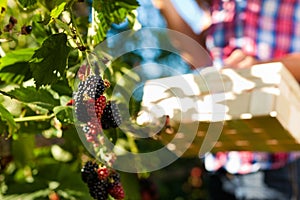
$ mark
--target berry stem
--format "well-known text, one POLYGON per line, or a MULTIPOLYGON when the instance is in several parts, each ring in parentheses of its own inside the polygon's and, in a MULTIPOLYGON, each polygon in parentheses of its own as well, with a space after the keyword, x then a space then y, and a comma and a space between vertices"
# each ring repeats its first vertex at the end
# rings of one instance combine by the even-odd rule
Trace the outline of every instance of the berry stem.
POLYGON ((43 115, 31 116, 16 118, 14 118, 15 123, 16 122, 21 122, 30 121, 45 120, 50 119, 56 116, 53 114, 50 115, 43 115))
MULTIPOLYGON (((71 5, 69 8, 70 18, 71 16, 71 21, 72 25, 75 30, 76 36, 77 39, 78 37, 80 44, 77 46, 81 46, 86 47, 86 45, 80 34, 79 28, 78 27, 76 23, 76 20, 73 13, 75 13, 72 10, 71 5)), ((89 55, 87 50, 88 49, 84 50, 86 59, 88 63, 89 68, 90 67, 92 66, 89 59, 89 55)), ((86 68, 85 77, 89 76, 88 75, 88 67, 86 68)), ((77 43, 76 40, 75 43, 77 43)))

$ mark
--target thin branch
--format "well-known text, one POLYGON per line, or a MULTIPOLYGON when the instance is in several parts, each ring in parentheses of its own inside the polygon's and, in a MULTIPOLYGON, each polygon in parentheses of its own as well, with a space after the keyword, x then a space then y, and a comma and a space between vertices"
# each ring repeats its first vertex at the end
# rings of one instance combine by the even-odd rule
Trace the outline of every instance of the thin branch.
POLYGON ((14 119, 15 122, 19 122, 34 121, 47 120, 52 118, 56 115, 52 114, 50 115, 45 115, 29 116, 25 117, 15 118, 14 119))

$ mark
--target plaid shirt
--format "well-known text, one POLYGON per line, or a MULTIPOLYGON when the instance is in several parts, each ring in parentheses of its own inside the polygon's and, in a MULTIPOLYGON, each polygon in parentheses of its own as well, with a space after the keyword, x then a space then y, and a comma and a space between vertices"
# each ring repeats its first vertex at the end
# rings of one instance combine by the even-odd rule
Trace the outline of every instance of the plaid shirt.
MULTIPOLYGON (((300 0, 212 0, 212 5, 210 9, 212 18, 212 24, 208 30, 208 35, 206 41, 207 46, 216 64, 222 65, 222 60, 230 55, 236 49, 240 49, 259 60, 266 60, 274 58, 279 58, 289 53, 296 52, 300 52, 300 0)), ((300 157, 300 152, 281 153, 281 152, 271 154, 265 152, 233 151, 231 152, 219 152, 215 154, 207 154, 205 158, 205 166, 208 171, 215 171, 221 168, 225 168, 229 172, 235 174, 244 174, 254 172, 261 169, 274 169, 282 167, 288 162, 292 161, 300 157)), ((179 5, 183 1, 177 0, 171 0, 177 10, 183 6, 179 5)), ((196 24, 190 24, 190 19, 185 21, 192 26, 196 24)), ((182 8, 179 13, 184 17, 182 8)), ((202 25, 197 24, 197 27, 203 27, 202 25)), ((188 10, 186 15, 190 14, 188 10)))
MULTIPOLYGON (((300 52, 300 0, 230 0, 226 1, 214 0, 211 8, 212 24, 208 31, 207 46, 210 51, 213 58, 220 61, 227 57, 236 49, 241 49, 249 55, 253 56, 259 60, 266 60, 274 58, 279 58, 289 53, 296 52, 300 52)), ((299 158, 300 152, 280 153, 246 152, 221 152, 214 154, 209 154, 206 156, 205 163, 207 170, 214 171, 222 167, 231 173, 235 173, 244 174, 256 171, 260 169, 273 169, 283 167, 286 163, 299 158)))
POLYGON ((225 58, 230 55, 233 50, 239 48, 249 55, 251 55, 260 60, 266 60, 272 58, 279 58, 288 53, 295 52, 300 52, 300 1, 296 0, 225 0, 213 0, 213 3, 211 7, 212 21, 212 25, 209 30, 209 34, 207 40, 207 45, 211 52, 214 58, 225 58))

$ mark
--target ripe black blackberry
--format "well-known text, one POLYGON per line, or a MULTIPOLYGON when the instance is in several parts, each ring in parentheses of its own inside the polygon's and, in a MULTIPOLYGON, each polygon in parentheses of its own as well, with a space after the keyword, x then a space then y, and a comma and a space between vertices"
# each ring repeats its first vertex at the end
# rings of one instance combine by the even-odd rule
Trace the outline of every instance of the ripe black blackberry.
POLYGON ((115 171, 111 171, 111 172, 108 177, 108 188, 110 189, 114 187, 114 186, 119 184, 121 183, 120 179, 120 175, 119 173, 115 171))
POLYGON ((21 29, 21 33, 22 35, 26 35, 30 34, 32 30, 32 26, 31 25, 25 26, 27 25, 23 25, 21 29))
POLYGON ((88 122, 90 120, 90 116, 88 114, 86 106, 83 101, 79 102, 76 102, 76 99, 75 102, 75 113, 78 120, 82 122, 88 122))
POLYGON ((108 193, 107 182, 103 180, 99 180, 98 178, 98 180, 92 183, 88 183, 89 191, 90 194, 94 199, 99 200, 107 200, 108 198, 108 193))
POLYGON ((85 84, 87 88, 87 92, 88 96, 96 100, 98 98, 104 93, 105 89, 104 81, 103 80, 100 76, 95 75, 91 75, 89 76, 88 76, 85 82, 85 84))
POLYGON ((111 109, 113 117, 111 121, 111 125, 113 128, 117 128, 122 122, 121 113, 120 115, 120 110, 118 108, 117 104, 113 102, 111 102, 111 109))
POLYGON ((107 129, 111 127, 113 128, 117 128, 122 122, 122 118, 121 117, 120 112, 116 104, 112 102, 108 101, 102 115, 101 120, 101 124, 103 129, 107 129))
POLYGON ((86 106, 88 115, 92 117, 96 117, 95 102, 95 100, 93 99, 88 99, 86 102, 86 106))
POLYGON ((115 171, 111 171, 110 175, 108 177, 108 191, 111 196, 118 200, 124 199, 125 193, 124 195, 124 190, 120 180, 120 175, 119 173, 115 171))
POLYGON ((98 164, 95 163, 91 161, 88 161, 83 167, 81 170, 81 176, 82 180, 86 183, 91 183, 98 180, 98 178, 97 169, 99 168, 98 164))
POLYGON ((75 109, 75 113, 78 120, 82 122, 86 122, 90 120, 90 118, 87 112, 87 110, 86 106, 84 102, 84 98, 86 89, 85 83, 83 81, 79 83, 77 92, 75 93, 74 97, 75 105, 74 103, 75 109))

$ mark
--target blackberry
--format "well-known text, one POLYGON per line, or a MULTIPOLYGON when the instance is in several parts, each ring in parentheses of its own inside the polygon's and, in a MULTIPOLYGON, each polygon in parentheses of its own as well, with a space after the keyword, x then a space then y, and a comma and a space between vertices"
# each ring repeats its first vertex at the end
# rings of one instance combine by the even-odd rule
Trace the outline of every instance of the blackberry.
POLYGON ((85 81, 81 81, 78 85, 78 93, 82 94, 82 97, 86 89, 86 86, 85 81))
POLYGON ((94 117, 91 121, 87 122, 87 124, 90 130, 89 131, 90 134, 96 135, 101 131, 101 127, 97 119, 95 118, 94 117))
POLYGON ((106 106, 106 97, 102 95, 100 97, 96 99, 95 104, 95 111, 98 119, 100 119, 103 113, 103 111, 106 106))
POLYGON ((92 99, 96 99, 98 98, 104 93, 105 87, 103 79, 99 76, 94 75, 90 75, 86 80, 87 93, 89 97, 94 98, 92 99))
POLYGON ((79 101, 79 102, 75 100, 75 113, 78 120, 82 122, 88 122, 90 120, 90 116, 88 115, 87 108, 83 101, 79 101))
POLYGON ((92 118, 91 121, 88 121, 87 124, 82 127, 82 129, 85 134, 85 136, 88 142, 91 142, 95 144, 99 144, 98 134, 101 132, 101 127, 97 119, 96 118, 92 118))
POLYGON ((90 194, 94 199, 99 200, 107 200, 108 198, 108 193, 107 182, 102 180, 99 180, 98 178, 98 180, 92 183, 88 183, 89 191, 90 194))
POLYGON ((115 172, 117 171, 112 171, 108 177, 108 188, 110 189, 114 187, 116 185, 122 182, 120 182, 120 177, 119 173, 115 172))
POLYGON ((96 92, 95 99, 99 98, 104 92, 106 88, 104 82, 102 78, 100 77, 97 83, 96 88, 96 92))
POLYGON ((101 180, 107 180, 108 176, 109 178, 109 173, 110 173, 108 168, 105 166, 100 168, 97 170, 98 176, 98 178, 101 180))
POLYGON ((117 200, 121 200, 124 199, 125 195, 123 187, 121 184, 122 183, 117 183, 119 184, 113 185, 115 186, 109 189, 109 194, 114 198, 117 200))
POLYGON ((121 117, 120 112, 116 104, 112 102, 108 101, 110 102, 107 102, 105 109, 104 108, 103 113, 101 119, 101 124, 103 129, 107 129, 111 127, 113 128, 117 128, 122 122, 122 121, 121 117))
POLYGON ((106 130, 110 128, 109 121, 107 118, 102 116, 101 119, 101 125, 103 130, 106 130))
POLYGON ((89 116, 94 117, 96 117, 96 115, 95 110, 96 112, 95 107, 95 100, 93 99, 88 99, 86 103, 87 110, 87 114, 88 112, 89 116))
POLYGON ((96 170, 98 169, 98 165, 95 163, 91 161, 88 161, 83 167, 81 170, 81 176, 82 180, 86 183, 91 183, 95 181, 97 181, 98 177, 97 171, 96 170))
POLYGON ((111 105, 111 109, 113 116, 114 117, 110 119, 112 119, 111 122, 111 126, 114 128, 118 127, 122 122, 122 120, 119 109, 118 108, 117 104, 112 102, 111 105))
POLYGON ((74 97, 75 105, 75 112, 76 116, 79 121, 86 122, 90 120, 90 118, 87 112, 87 108, 84 102, 84 98, 86 89, 85 83, 84 82, 80 82, 78 85, 78 90, 75 94, 74 97))
POLYGON ((21 33, 22 35, 26 35, 30 34, 32 30, 32 26, 28 25, 29 26, 23 25, 21 29, 21 33))

